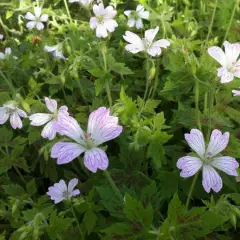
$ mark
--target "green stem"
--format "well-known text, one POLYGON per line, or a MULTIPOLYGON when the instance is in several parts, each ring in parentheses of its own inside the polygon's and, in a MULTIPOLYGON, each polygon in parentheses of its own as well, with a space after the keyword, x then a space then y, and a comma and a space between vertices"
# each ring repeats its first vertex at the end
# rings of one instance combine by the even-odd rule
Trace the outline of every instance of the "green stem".
POLYGON ((123 198, 121 193, 120 191, 114 182, 110 174, 106 169, 104 172, 105 176, 113 189, 118 197, 119 197, 120 201, 123 202, 123 198))
POLYGON ((18 168, 14 166, 14 168, 17 173, 21 179, 24 184, 27 185, 27 183, 24 179, 21 173, 18 168))
POLYGON ((235 13, 237 7, 239 3, 239 0, 236 0, 234 7, 232 11, 232 13, 229 24, 228 25, 227 32, 226 30, 225 36, 223 42, 223 44, 226 39, 227 39, 229 31, 231 27, 232 23, 235 13))
POLYGON ((82 240, 86 239, 84 237, 84 235, 81 230, 80 225, 80 224, 74 210, 73 206, 71 204, 71 210, 74 217, 76 221, 78 228, 80 236, 80 239, 82 240))
POLYGON ((195 103, 196 117, 198 129, 201 131, 201 124, 199 112, 199 83, 196 79, 195 84, 196 82, 195 89, 195 103))
POLYGON ((206 44, 207 44, 211 33, 214 20, 215 16, 218 3, 219 0, 216 0, 214 6, 214 8, 211 21, 209 28, 208 34, 206 40, 206 44))
POLYGON ((187 212, 189 205, 192 195, 196 182, 196 181, 198 177, 199 173, 200 172, 196 173, 193 179, 193 181, 190 188, 188 196, 186 203, 185 209, 187 212))
POLYGON ((66 8, 67 14, 69 18, 71 23, 72 23, 72 19, 68 6, 67 0, 64 0, 65 8, 66 8))
POLYGON ((143 97, 144 103, 145 103, 147 96, 149 85, 149 60, 147 56, 146 59, 146 85, 145 89, 144 98, 143 97))
POLYGON ((204 95, 204 114, 207 114, 207 109, 208 97, 208 93, 207 91, 204 95))
POLYGON ((159 73, 160 61, 158 58, 156 61, 156 67, 155 80, 153 89, 152 98, 156 97, 155 96, 156 91, 158 86, 159 80, 159 75, 158 77, 159 73))
MULTIPOLYGON (((211 114, 212 116, 212 110, 214 102, 214 89, 211 89, 210 87, 209 94, 209 106, 208 117, 209 123, 208 127, 208 131, 206 140, 208 140, 210 137, 212 126, 212 119, 211 114)), ((215 87, 214 85, 213 87, 215 87)))

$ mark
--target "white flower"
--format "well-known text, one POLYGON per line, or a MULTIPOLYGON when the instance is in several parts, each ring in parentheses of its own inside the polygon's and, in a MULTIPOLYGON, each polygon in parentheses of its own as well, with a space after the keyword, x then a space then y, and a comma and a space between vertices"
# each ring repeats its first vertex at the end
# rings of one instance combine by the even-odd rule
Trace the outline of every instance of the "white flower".
POLYGON ((232 90, 233 96, 240 96, 240 91, 238 90, 232 90))
POLYGON ((54 200, 55 205, 56 204, 64 200, 67 200, 74 196, 79 195, 80 193, 79 189, 75 189, 74 191, 75 186, 78 184, 78 179, 74 178, 75 179, 70 180, 67 186, 64 180, 60 180, 59 183, 56 183, 52 186, 48 188, 48 190, 47 195, 50 196, 51 200, 54 200))
POLYGON ((217 61, 221 64, 222 67, 217 69, 218 71, 218 75, 221 79, 221 83, 227 83, 231 82, 234 78, 235 77, 240 78, 240 60, 237 60, 239 56, 240 52, 240 44, 237 43, 231 44, 225 40, 224 44, 225 50, 225 54, 221 48, 215 46, 208 49, 208 53, 217 61))
POLYGON ((128 18, 128 26, 131 27, 136 26, 137 29, 143 28, 143 23, 142 19, 148 19, 149 17, 149 11, 144 11, 144 7, 142 5, 138 5, 135 12, 130 10, 124 11, 124 13, 128 18))
MULTIPOLYGON (((0 59, 4 59, 8 56, 10 56, 12 52, 11 48, 6 48, 4 53, 2 52, 0 52, 0 59)), ((19 59, 15 56, 13 56, 14 59, 19 59)))
POLYGON ((50 140, 54 139, 56 135, 57 131, 57 127, 58 119, 61 114, 66 116, 70 115, 68 113, 68 108, 65 106, 61 106, 58 111, 57 108, 57 103, 55 100, 45 97, 45 100, 46 106, 51 113, 50 114, 44 113, 40 113, 32 114, 29 118, 31 121, 30 125, 35 126, 41 126, 45 124, 46 124, 41 133, 41 135, 43 138, 47 138, 50 140))
POLYGON ((10 123, 13 129, 20 128, 18 129, 22 128, 22 122, 20 117, 25 118, 27 118, 27 114, 22 110, 17 107, 17 103, 15 101, 11 101, 3 105, 3 107, 0 107, 0 125, 4 124, 10 117, 10 123))
POLYGON ((0 35, 0 40, 3 39, 4 36, 1 34, 0 35))
POLYGON ((108 36, 108 32, 114 32, 116 27, 118 26, 117 22, 114 20, 113 19, 117 13, 112 6, 107 6, 109 7, 104 8, 104 6, 101 2, 99 5, 94 4, 93 7, 93 11, 95 15, 95 17, 92 17, 90 20, 90 25, 91 29, 96 29, 96 36, 100 38, 102 37, 105 38, 108 36))
POLYGON ((52 52, 52 53, 54 57, 60 59, 64 59, 62 60, 66 59, 63 55, 63 54, 61 50, 61 46, 59 45, 55 45, 53 46, 46 46, 45 45, 44 50, 48 52, 52 52))
POLYGON ((213 130, 211 135, 209 144, 206 149, 204 138, 202 132, 197 129, 192 129, 190 134, 185 134, 185 138, 192 150, 197 153, 197 157, 190 156, 186 156, 178 159, 177 163, 177 167, 182 170, 180 174, 181 177, 186 178, 190 177, 194 175, 202 168, 202 184, 206 192, 209 193, 212 188, 216 193, 220 191, 222 187, 222 180, 216 169, 220 170, 231 176, 238 176, 237 169, 239 167, 239 163, 233 158, 229 156, 223 156, 219 155, 226 147, 228 144, 230 135, 228 131, 223 134, 217 129, 213 130))
POLYGON ((26 19, 29 20, 31 20, 26 24, 28 25, 26 25, 28 29, 33 29, 35 27, 39 30, 45 29, 44 28, 44 24, 41 22, 47 22, 48 20, 48 15, 46 14, 41 15, 41 11, 43 10, 39 7, 35 7, 34 9, 34 13, 35 15, 31 14, 33 13, 27 12, 27 14, 25 16, 26 19))
POLYGON ((92 0, 69 0, 69 3, 78 2, 86 8, 90 7, 88 6, 94 1, 92 0))
POLYGON ((154 57, 160 55, 162 51, 161 52, 161 48, 168 48, 166 47, 170 46, 170 42, 168 40, 164 39, 159 40, 154 42, 154 39, 156 35, 159 30, 159 27, 154 28, 156 29, 150 29, 145 31, 145 38, 142 39, 134 33, 130 32, 131 31, 126 31, 125 35, 123 37, 126 41, 130 43, 131 44, 126 45, 125 49, 130 52, 134 53, 143 52, 143 51, 154 57))

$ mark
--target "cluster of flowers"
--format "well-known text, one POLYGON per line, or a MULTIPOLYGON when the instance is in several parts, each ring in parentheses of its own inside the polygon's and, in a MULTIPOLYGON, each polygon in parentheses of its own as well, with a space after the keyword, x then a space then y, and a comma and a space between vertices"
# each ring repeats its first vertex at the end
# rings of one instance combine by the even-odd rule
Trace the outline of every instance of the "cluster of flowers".
MULTIPOLYGON (((36 113, 29 116, 31 126, 40 126, 45 125, 41 134, 43 138, 54 139, 57 133, 68 138, 72 141, 65 142, 61 141, 55 144, 51 150, 51 157, 57 159, 57 164, 65 164, 70 162, 84 152, 84 164, 87 169, 94 173, 99 169, 106 170, 109 163, 106 153, 98 146, 119 136, 122 131, 122 127, 118 125, 118 118, 110 115, 110 110, 102 107, 92 112, 89 117, 87 132, 83 131, 75 119, 69 115, 67 106, 63 106, 57 109, 57 101, 45 97, 45 103, 50 113, 36 113)), ((239 166, 238 162, 233 158, 228 156, 218 156, 220 152, 226 148, 229 140, 229 132, 223 134, 217 129, 213 130, 207 149, 206 149, 203 135, 198 129, 192 129, 190 134, 185 134, 185 138, 189 145, 197 154, 197 156, 188 156, 180 158, 177 163, 177 167, 182 170, 180 175, 185 178, 190 177, 197 173, 201 168, 203 172, 202 183, 205 191, 209 193, 212 188, 217 193, 222 187, 222 179, 214 168, 219 169, 228 174, 234 176, 239 176, 236 170, 239 166)), ((240 44, 231 44, 228 42, 224 42, 225 54, 221 48, 215 46, 208 49, 208 53, 216 60, 220 63, 222 67, 218 69, 218 75, 221 79, 221 83, 229 83, 236 77, 240 78, 240 63, 238 59, 240 52, 240 44)), ((159 30, 159 26, 154 29, 146 30, 143 40, 133 32, 127 31, 123 37, 128 43, 125 48, 128 52, 135 53, 144 52, 153 57, 159 56, 162 52, 161 48, 166 48, 170 46, 170 42, 166 39, 154 40, 159 30)), ((108 34, 114 32, 118 25, 114 18, 118 12, 111 6, 104 7, 102 1, 98 4, 94 4, 92 9, 95 16, 90 18, 90 29, 96 29, 96 36, 99 38, 106 38, 108 34)), ((20 117, 27 118, 27 114, 23 110, 19 109, 16 102, 12 101, 0 106, 0 124, 4 124, 10 117, 10 122, 13 128, 22 128, 22 122, 20 117)), ((56 203, 80 194, 80 190, 73 190, 78 183, 78 179, 72 179, 67 186, 64 180, 54 184, 47 193, 56 203)), ((143 19, 148 19, 150 14, 142 5, 138 5, 135 11, 128 10, 123 13, 129 18, 127 23, 129 27, 143 28, 143 19)), ((48 14, 42 14, 42 9, 38 7, 34 7, 34 14, 28 12, 25 17, 29 21, 26 26, 30 29, 36 28, 38 30, 44 29, 44 25, 48 20, 48 14)), ((45 46, 44 50, 53 54, 55 58, 66 59, 62 53, 62 44, 58 44, 53 46, 45 46)), ((94 0, 69 0, 69 3, 78 2, 83 6, 88 9, 94 0)), ((7 48, 4 53, 0 53, 0 58, 2 59, 11 54, 11 49, 7 48)), ((240 96, 240 91, 233 89, 234 96, 240 96)))

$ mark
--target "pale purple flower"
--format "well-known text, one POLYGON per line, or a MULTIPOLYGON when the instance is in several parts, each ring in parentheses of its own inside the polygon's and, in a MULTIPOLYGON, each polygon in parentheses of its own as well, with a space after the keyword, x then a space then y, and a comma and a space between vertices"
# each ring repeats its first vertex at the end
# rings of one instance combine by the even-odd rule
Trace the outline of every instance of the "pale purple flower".
POLYGON ((74 190, 75 186, 78 184, 78 179, 74 178, 75 179, 70 180, 67 186, 64 180, 60 180, 59 183, 56 183, 52 186, 48 188, 48 190, 47 195, 50 196, 51 200, 54 200, 55 205, 56 204, 64 200, 68 200, 72 197, 76 196, 80 194, 80 191, 77 189, 74 190))
POLYGON ((236 43, 232 44, 226 41, 224 42, 225 52, 220 48, 216 46, 212 47, 208 49, 208 53, 217 61, 221 64, 222 67, 217 69, 218 73, 218 77, 222 78, 220 79, 221 83, 227 83, 231 82, 234 78, 235 77, 240 78, 240 62, 238 59, 240 52, 240 44, 236 43))
POLYGON ((116 15, 117 13, 112 6, 107 6, 109 7, 104 8, 104 6, 101 2, 99 5, 95 4, 93 6, 93 11, 95 15, 95 17, 92 17, 90 20, 90 28, 92 29, 96 29, 96 36, 99 38, 105 38, 108 36, 108 32, 114 32, 116 27, 118 26, 117 22, 113 19, 116 15))
POLYGON ((240 91, 238 90, 232 90, 233 96, 240 96, 240 91))
POLYGON ((19 128, 20 130, 22 127, 22 122, 20 117, 25 118, 27 118, 27 115, 23 110, 19 109, 17 104, 15 101, 11 101, 3 105, 3 107, 0 107, 0 125, 4 124, 10 117, 10 123, 13 129, 19 128))
MULTIPOLYGON (((0 52, 0 59, 6 59, 6 58, 11 56, 12 52, 11 48, 7 48, 6 47, 5 52, 0 52)), ((14 59, 19 59, 15 56, 13 56, 14 59)))
POLYGON ((45 124, 46 124, 41 133, 41 135, 43 138, 47 138, 50 140, 54 139, 56 135, 57 131, 57 125, 59 116, 64 115, 64 116, 68 116, 68 110, 67 106, 61 106, 58 110, 57 107, 57 103, 55 100, 45 97, 45 100, 46 106, 51 113, 38 113, 32 114, 29 118, 31 121, 30 125, 35 126, 41 126, 45 124))
POLYGON ((127 10, 123 13, 128 17, 128 26, 131 27, 136 26, 137 29, 139 29, 143 28, 143 23, 142 19, 148 19, 149 17, 149 11, 145 11, 143 6, 139 4, 136 9, 136 11, 127 10))
POLYGON ((49 46, 45 46, 44 49, 45 51, 50 52, 52 53, 54 57, 60 59, 64 60, 67 59, 63 56, 61 44, 57 44, 59 45, 49 46))
POLYGON ((104 150, 97 147, 103 143, 113 139, 117 137, 121 134, 122 130, 122 126, 118 126, 118 118, 110 115, 110 110, 103 107, 101 107, 91 113, 89 117, 88 124, 87 133, 84 133, 80 126, 74 118, 61 115, 58 126, 58 132, 62 135, 64 135, 74 140, 76 142, 59 142, 54 145, 51 151, 51 158, 57 158, 57 164, 65 164, 70 162, 76 158, 81 154, 84 153, 84 165, 92 172, 96 173, 97 169, 106 170, 108 166, 108 158, 104 150))
POLYGON ((0 35, 0 40, 2 40, 4 36, 1 34, 0 35))
POLYGON ((199 155, 195 157, 191 156, 186 156, 179 159, 177 163, 177 167, 182 170, 180 174, 181 177, 186 178, 190 177, 194 175, 202 168, 202 184, 206 192, 209 193, 212 188, 216 193, 220 191, 222 187, 222 180, 220 176, 215 169, 215 168, 220 170, 232 176, 239 176, 236 170, 239 166, 239 163, 233 158, 229 156, 218 156, 218 154, 224 150, 228 144, 230 135, 228 131, 223 134, 217 129, 213 130, 210 139, 207 149, 206 149, 204 140, 202 132, 197 129, 192 129, 190 134, 185 134, 185 138, 191 148, 199 155))
POLYGON ((155 41, 154 40, 159 30, 159 26, 154 29, 150 29, 145 31, 145 36, 142 40, 138 35, 129 31, 126 31, 125 35, 123 37, 126 41, 130 43, 131 44, 126 45, 125 49, 130 52, 132 53, 145 52, 154 57, 157 56, 161 55, 162 50, 160 49, 162 48, 166 48, 170 46, 170 42, 168 40, 164 39, 159 40, 155 41))
POLYGON ((25 15, 25 17, 27 20, 31 20, 27 23, 26 27, 29 29, 33 29, 35 27, 39 30, 40 30, 44 29, 44 25, 43 22, 47 22, 48 20, 48 15, 46 14, 42 14, 42 9, 39 7, 35 7, 34 10, 34 14, 33 14, 29 12, 25 15))

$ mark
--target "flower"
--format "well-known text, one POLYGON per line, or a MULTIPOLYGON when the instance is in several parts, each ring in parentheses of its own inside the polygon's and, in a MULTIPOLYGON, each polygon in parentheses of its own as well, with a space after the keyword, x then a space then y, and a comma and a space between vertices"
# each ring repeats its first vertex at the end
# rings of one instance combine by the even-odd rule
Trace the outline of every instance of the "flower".
POLYGON ((131 27, 133 27, 135 25, 137 29, 139 29, 143 28, 143 23, 142 19, 148 19, 149 17, 149 11, 144 11, 144 7, 142 5, 138 5, 135 12, 130 10, 124 11, 124 14, 129 18, 128 22, 128 26, 131 27))
POLYGON ((136 34, 129 31, 126 31, 125 35, 123 37, 126 41, 130 43, 131 44, 126 45, 125 49, 130 52, 135 53, 142 52, 142 51, 146 52, 153 57, 158 56, 162 53, 161 48, 168 48, 166 47, 170 46, 170 42, 168 40, 164 39, 159 40, 154 42, 153 41, 156 35, 159 30, 159 27, 154 28, 156 29, 150 29, 145 31, 145 38, 142 39, 136 35, 136 34))
POLYGON ((9 101, 1 107, 0 108, 0 123, 1 125, 5 123, 9 118, 10 116, 10 123, 13 129, 19 128, 20 130, 22 127, 22 122, 20 117, 25 118, 27 118, 27 115, 23 110, 19 109, 17 103, 14 101, 9 101))
POLYGON ((88 6, 94 1, 92 0, 69 0, 69 3, 78 2, 86 8, 90 7, 88 6))
POLYGON ((92 172, 96 173, 97 169, 106 170, 108 166, 108 158, 106 154, 102 149, 98 148, 99 145, 103 143, 113 139, 117 137, 121 134, 122 130, 122 126, 118 126, 118 118, 113 116, 109 116, 110 110, 103 107, 101 107, 91 113, 89 117, 87 133, 84 133, 80 126, 74 118, 61 115, 58 126, 58 132, 62 135, 64 135, 74 140, 76 142, 59 142, 54 145, 51 151, 51 158, 57 158, 57 164, 65 164, 70 162, 84 152, 84 165, 92 172))
POLYGON ((112 6, 107 6, 109 7, 104 8, 104 6, 101 2, 99 5, 95 4, 93 6, 93 11, 95 15, 95 17, 92 17, 90 20, 90 28, 92 29, 96 29, 96 36, 100 38, 105 38, 108 36, 108 32, 114 32, 116 27, 118 26, 117 22, 114 20, 113 19, 117 13, 112 6))
POLYGON ((0 35, 0 40, 3 39, 4 36, 1 34, 0 35))
POLYGON ((221 48, 215 46, 208 49, 208 53, 217 61, 223 66, 217 69, 218 73, 218 77, 222 78, 221 79, 221 83, 227 83, 231 82, 234 78, 235 77, 240 78, 240 61, 237 60, 239 56, 240 52, 240 44, 237 43, 231 44, 225 40, 224 44, 225 50, 225 54, 221 48))
POLYGON ((71 197, 79 195, 80 193, 79 189, 77 189, 73 190, 78 183, 78 179, 74 178, 75 179, 70 180, 67 186, 64 180, 60 180, 59 183, 55 183, 54 185, 48 188, 48 190, 47 195, 50 196, 51 200, 54 200, 55 205, 56 204, 64 200, 69 200, 71 197))
MULTIPOLYGON (((0 52, 0 59, 6 59, 6 57, 11 55, 12 51, 11 48, 6 48, 4 53, 2 52, 0 52)), ((15 56, 13 56, 14 59, 19 59, 15 56)))
POLYGON ((180 174, 181 177, 186 178, 190 177, 197 173, 202 168, 202 184, 206 192, 209 193, 212 188, 216 193, 220 191, 222 187, 222 180, 215 168, 220 170, 232 176, 239 176, 236 170, 239 166, 238 162, 233 158, 229 156, 216 156, 225 149, 229 141, 230 132, 226 132, 223 134, 217 129, 213 130, 210 139, 207 149, 205 148, 205 144, 202 132, 197 129, 192 129, 190 134, 185 134, 185 138, 191 148, 197 153, 197 157, 190 156, 186 156, 179 159, 177 163, 177 167, 182 170, 180 174))
POLYGON ((240 91, 238 90, 232 90, 233 96, 240 96, 240 91))
POLYGON ((32 114, 29 118, 31 121, 30 125, 35 126, 41 126, 45 124, 46 124, 41 133, 41 135, 43 138, 47 138, 50 140, 54 139, 56 135, 57 131, 57 125, 59 116, 64 115, 64 116, 68 116, 68 108, 65 106, 61 106, 58 111, 57 108, 57 103, 55 100, 45 97, 45 100, 46 106, 51 113, 50 114, 44 113, 38 113, 32 114))
POLYGON ((27 23, 26 27, 29 29, 33 29, 35 27, 39 30, 40 30, 44 29, 44 25, 43 22, 47 22, 48 20, 48 15, 46 14, 41 15, 42 9, 39 7, 35 7, 34 9, 34 13, 35 15, 31 14, 33 13, 27 12, 27 14, 25 16, 26 19, 29 20, 31 20, 27 23))
POLYGON ((62 51, 61 50, 61 46, 59 45, 55 45, 53 46, 46 46, 45 45, 44 50, 48 52, 52 52, 53 56, 56 58, 65 60, 66 59, 63 55, 62 51))

